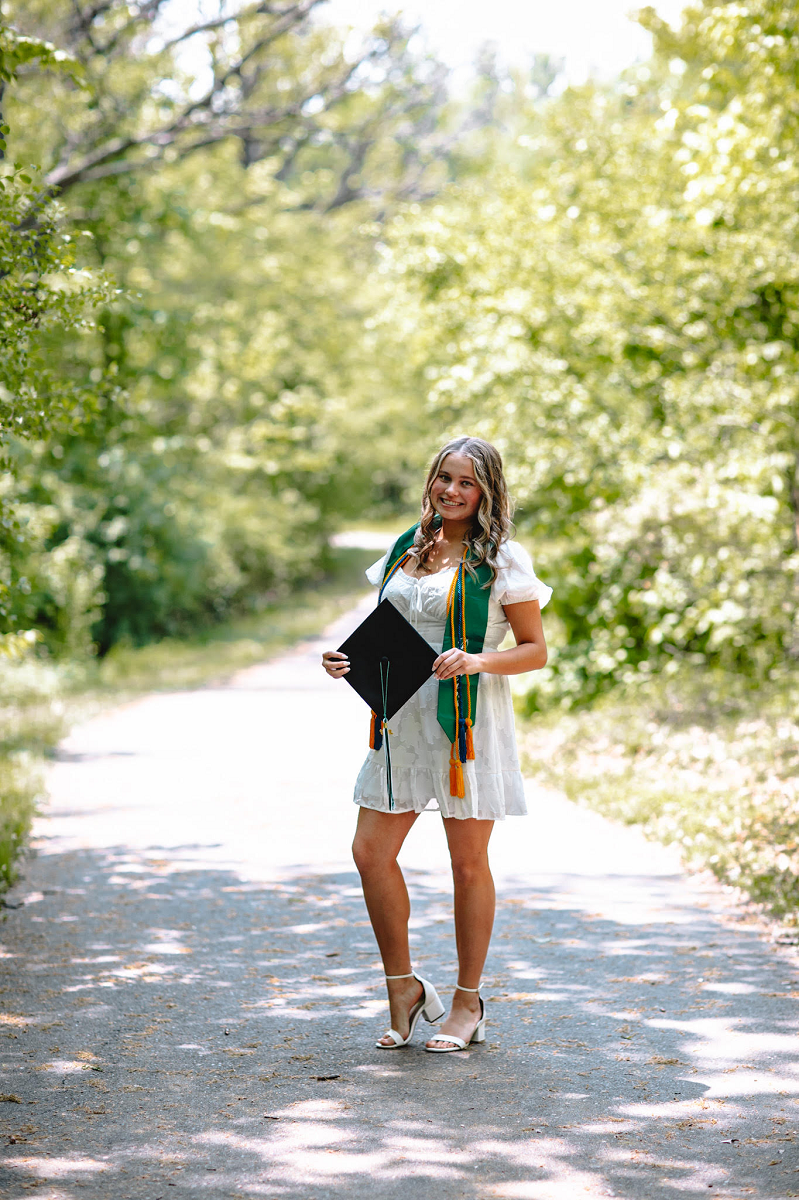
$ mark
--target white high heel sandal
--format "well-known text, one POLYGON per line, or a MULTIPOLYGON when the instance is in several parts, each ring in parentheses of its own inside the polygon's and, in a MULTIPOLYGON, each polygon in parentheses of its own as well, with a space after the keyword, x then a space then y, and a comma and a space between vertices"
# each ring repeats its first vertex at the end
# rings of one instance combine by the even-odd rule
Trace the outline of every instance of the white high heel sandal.
MULTIPOLYGON (((481 996, 479 997, 481 1015, 469 1039, 464 1040, 454 1035, 439 1033, 432 1036, 429 1042, 446 1042, 455 1044, 438 1046, 430 1045, 425 1045, 425 1050, 435 1053, 444 1053, 464 1050, 472 1043, 482 1043, 485 1039, 486 1014, 485 1005, 481 996)), ((479 993, 480 988, 465 988, 458 984, 455 989, 465 992, 479 993)))
POLYGON ((425 979, 419 976, 414 972, 402 975, 384 976, 388 979, 415 978, 423 985, 423 993, 416 1005, 412 1008, 409 1014, 410 1025, 408 1035, 404 1040, 397 1031, 391 1028, 383 1036, 388 1036, 392 1038, 392 1043, 388 1044, 380 1041, 375 1042, 378 1048, 391 1049, 402 1047, 408 1045, 412 1039, 418 1019, 423 1015, 427 1023, 433 1023, 439 1020, 444 1015, 445 1009, 433 985, 425 979))

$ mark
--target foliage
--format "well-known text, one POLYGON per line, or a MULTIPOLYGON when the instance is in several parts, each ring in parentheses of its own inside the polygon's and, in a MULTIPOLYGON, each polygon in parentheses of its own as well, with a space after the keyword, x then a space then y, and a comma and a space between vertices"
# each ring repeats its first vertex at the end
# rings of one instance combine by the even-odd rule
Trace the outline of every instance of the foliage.
MULTIPOLYGON (((59 338, 85 339, 95 327, 89 313, 112 296, 112 287, 104 275, 76 267, 75 238, 89 235, 84 229, 72 235, 61 231, 63 213, 43 192, 35 167, 27 169, 7 160, 0 174, 0 448, 5 467, 10 466, 9 453, 17 440, 78 428, 97 404, 105 379, 102 370, 92 380, 75 376, 68 369, 68 355, 59 352, 59 338)), ((24 620, 29 585, 31 537, 23 527, 14 498, 14 479, 6 476, 0 489, 0 628, 12 632, 33 621, 24 620)), ((74 82, 78 77, 78 65, 63 52, 38 39, 22 36, 0 25, 0 91, 30 64, 67 74, 74 82)), ((0 128, 0 158, 5 153, 8 125, 0 128)), ((64 587, 74 593, 68 570, 61 567, 64 587)), ((70 634, 64 641, 72 650, 76 639, 70 634)), ((68 612, 83 610, 73 604, 68 612)))
POLYGON ((38 128, 27 130, 34 155, 44 166, 48 186, 63 197, 83 184, 130 180, 220 145, 231 145, 243 168, 262 164, 260 201, 267 200, 277 184, 285 185, 282 199, 291 207, 315 207, 329 212, 361 198, 384 203, 387 190, 396 189, 407 197, 428 195, 444 146, 437 130, 437 115, 446 103, 442 65, 409 47, 411 34, 398 20, 380 22, 371 34, 359 40, 312 20, 322 0, 293 0, 277 5, 260 1, 228 7, 211 17, 194 22, 166 0, 137 5, 124 0, 103 0, 90 6, 55 0, 27 0, 6 5, 14 18, 38 36, 54 37, 78 66, 83 95, 65 80, 53 105, 53 87, 44 92, 33 77, 24 92, 25 103, 38 113, 38 128))
POLYGON ((24 846, 37 801, 41 797, 43 755, 52 747, 63 732, 59 694, 61 683, 58 669, 37 660, 34 652, 37 639, 33 633, 3 636, 0 641, 0 893, 10 886, 17 876, 16 862, 24 846))
MULTIPOLYGON (((74 237, 59 231, 60 209, 43 195, 36 169, 5 161, 0 179, 0 311, 4 317, 0 326, 0 449, 5 448, 9 435, 22 436, 40 435, 67 414, 78 422, 94 391, 62 376, 46 347, 46 335, 54 330, 70 334, 92 328, 86 312, 110 296, 108 281, 75 267, 74 237)), ((79 64, 48 42, 20 35, 7 26, 0 24, 0 96, 27 65, 66 76, 75 84, 79 76, 79 64)), ((0 158, 4 159, 9 126, 0 123, 0 158)))
POLYGON ((588 713, 558 714, 557 721, 538 718, 524 727, 522 746, 525 768, 543 782, 561 789, 569 798, 625 823, 641 825, 648 837, 678 845, 687 866, 709 869, 723 882, 740 888, 775 915, 795 924, 799 908, 799 724, 790 694, 783 685, 758 692, 756 705, 743 687, 730 697, 730 678, 712 692, 727 696, 727 703, 708 702, 704 680, 676 677, 667 683, 652 684, 630 696, 622 689, 604 698, 588 713))
POLYGON ((111 297, 111 285, 100 275, 77 267, 73 235, 60 232, 61 209, 53 202, 44 202, 35 170, 7 164, 0 180, 0 309, 4 317, 0 333, 0 448, 7 445, 9 437, 41 436, 56 426, 79 425, 97 403, 98 387, 87 380, 74 379, 53 354, 53 333, 83 336, 94 327, 88 312, 111 297))
POLYGON ((25 764, 11 763, 4 758, 0 758, 0 894, 10 887, 18 877, 18 859, 24 847, 33 817, 39 786, 38 776, 27 770, 25 764))
POLYGON ((38 38, 21 35, 9 26, 0 24, 0 83, 8 83, 16 79, 21 68, 36 62, 38 67, 52 69, 69 75, 75 83, 79 83, 81 78, 80 65, 62 50, 57 48, 51 43, 38 38))
POLYGON ((396 295, 386 321, 403 328, 431 413, 442 427, 482 432, 504 448, 520 509, 520 525, 538 539, 566 637, 540 683, 569 702, 584 702, 619 681, 676 669, 681 661, 775 678, 798 653, 797 582, 799 277, 797 250, 799 167, 795 154, 795 7, 763 0, 750 6, 706 4, 690 11, 679 35, 647 15, 657 34, 656 59, 609 89, 591 85, 567 92, 516 130, 516 157, 451 192, 444 203, 400 215, 386 240, 385 265, 396 295))
POLYGON ((324 571, 326 537, 342 514, 353 515, 370 499, 375 460, 401 425, 400 396, 377 414, 368 407, 391 358, 376 363, 364 342, 364 255, 348 223, 327 230, 313 212, 283 218, 265 230, 258 209, 224 218, 220 210, 244 192, 249 178, 233 159, 215 182, 205 179, 205 205, 180 211, 203 176, 195 162, 183 165, 167 180, 142 182, 129 209, 98 206, 97 240, 109 247, 105 263, 136 302, 111 308, 103 316, 103 351, 119 387, 114 403, 105 406, 79 432, 16 450, 15 504, 40 555, 23 546, 17 556, 31 586, 24 618, 45 631, 50 647, 64 653, 68 631, 75 644, 79 627, 105 651, 121 638, 139 644, 245 611, 324 571), (58 599, 51 579, 53 557, 68 541, 84 583, 84 616, 58 599), (215 265, 210 275, 198 266, 208 260, 215 265))
POLYGON ((405 425, 401 379, 400 347, 377 347, 368 324, 381 292, 370 276, 375 225, 366 219, 398 190, 407 195, 430 188, 437 114, 444 101, 438 64, 412 54, 400 26, 381 27, 353 59, 340 33, 307 24, 310 4, 286 5, 280 35, 269 5, 243 10, 240 41, 216 21, 163 40, 158 4, 139 11, 113 0, 88 10, 28 4, 18 18, 38 34, 59 36, 81 68, 92 104, 66 79, 56 89, 38 73, 25 74, 7 102, 16 151, 37 158, 69 207, 67 228, 91 229, 82 260, 112 275, 120 287, 101 312, 99 336, 80 343, 54 338, 62 377, 114 383, 78 427, 14 447, 15 478, 5 491, 18 523, 6 548, 6 574, 23 582, 7 628, 31 624, 44 631, 48 649, 62 655, 175 635, 262 605, 326 569, 326 539, 336 522, 374 501, 397 501, 403 461, 386 470, 389 449, 405 425), (184 40, 206 45, 217 99, 190 107, 198 84, 179 65, 184 40), (406 144, 427 122, 430 147, 406 144), (279 92, 283 116, 267 129, 279 92), (248 56, 244 74, 234 71, 234 55, 248 56), (98 39, 111 48, 99 62, 98 39), (225 117, 213 113, 224 93, 225 117))

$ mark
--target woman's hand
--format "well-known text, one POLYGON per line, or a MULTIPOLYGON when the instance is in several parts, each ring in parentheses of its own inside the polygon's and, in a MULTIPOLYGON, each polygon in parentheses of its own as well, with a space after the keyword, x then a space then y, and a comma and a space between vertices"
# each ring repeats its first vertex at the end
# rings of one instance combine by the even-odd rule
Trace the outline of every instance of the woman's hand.
POLYGON ((343 653, 336 651, 324 651, 322 657, 322 665, 330 677, 335 679, 343 677, 350 669, 350 665, 349 661, 343 653))
POLYGON ((439 680, 451 678, 461 675, 469 675, 478 673, 482 668, 480 655, 471 654, 456 648, 452 648, 439 656, 434 662, 432 670, 439 680))

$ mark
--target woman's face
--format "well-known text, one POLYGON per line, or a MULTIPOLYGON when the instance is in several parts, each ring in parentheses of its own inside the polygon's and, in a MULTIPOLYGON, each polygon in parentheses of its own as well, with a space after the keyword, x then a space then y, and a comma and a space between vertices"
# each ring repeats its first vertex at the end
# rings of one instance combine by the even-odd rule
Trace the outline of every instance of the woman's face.
POLYGON ((443 519, 462 522, 472 521, 478 511, 482 497, 482 492, 475 476, 471 458, 452 452, 443 461, 430 490, 430 499, 434 509, 443 519))

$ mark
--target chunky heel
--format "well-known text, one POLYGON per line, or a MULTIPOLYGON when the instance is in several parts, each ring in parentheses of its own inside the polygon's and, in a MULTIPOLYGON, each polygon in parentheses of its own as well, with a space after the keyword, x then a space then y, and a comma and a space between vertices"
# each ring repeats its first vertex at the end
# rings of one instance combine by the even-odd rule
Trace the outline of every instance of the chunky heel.
MULTIPOLYGON (((480 996, 480 1017, 469 1039, 465 1040, 460 1038, 455 1035, 442 1033, 433 1035, 425 1047, 428 1052, 439 1053, 446 1053, 466 1049, 471 1043, 481 1043, 485 1042, 486 1011, 484 1002, 480 996)), ((458 990, 479 993, 479 989, 464 988, 457 984, 458 990)))
POLYGON ((425 998, 426 1002, 423 1012, 424 1017, 427 1022, 432 1024, 440 1020, 445 1012, 445 1008, 434 988, 430 984, 430 994, 429 995, 426 986, 426 994, 425 998))
POLYGON ((433 1023, 439 1020, 444 1013, 445 1009, 433 985, 427 980, 419 976, 414 971, 406 975, 396 976, 386 976, 387 979, 406 978, 414 978, 423 986, 423 993, 419 1000, 413 1007, 409 1013, 409 1032, 407 1038, 403 1038, 395 1029, 389 1029, 384 1036, 388 1036, 393 1040, 389 1044, 379 1041, 375 1042, 377 1047, 383 1049, 393 1049, 408 1045, 412 1038, 417 1024, 421 1016, 429 1023, 433 1023))

